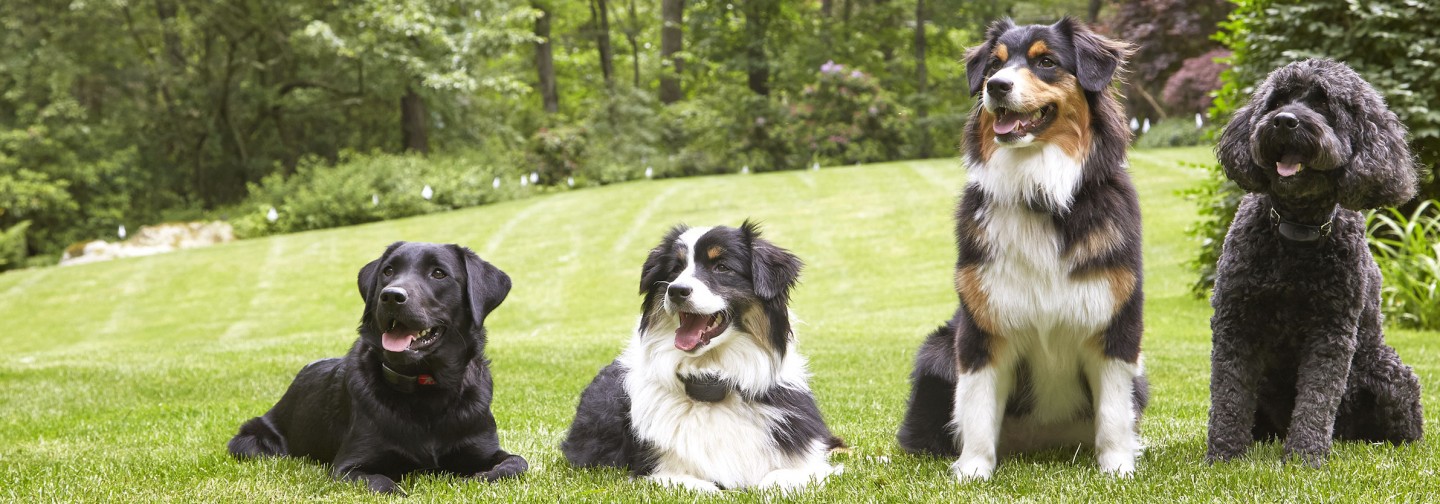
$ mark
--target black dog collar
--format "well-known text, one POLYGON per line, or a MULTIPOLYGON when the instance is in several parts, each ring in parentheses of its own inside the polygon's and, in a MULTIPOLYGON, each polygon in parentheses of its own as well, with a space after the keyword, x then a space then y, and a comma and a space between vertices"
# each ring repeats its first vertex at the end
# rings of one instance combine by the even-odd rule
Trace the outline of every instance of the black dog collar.
POLYGON ((402 374, 392 369, 386 364, 382 362, 382 371, 386 381, 393 385, 400 390, 404 392, 414 392, 416 385, 427 386, 435 385, 437 383, 432 376, 428 374, 421 374, 414 376, 402 374))
POLYGON ((699 377, 677 376, 685 386, 686 394, 693 400, 713 403, 723 401, 728 395, 732 387, 718 376, 713 374, 709 374, 699 377))
POLYGON ((1328 237, 1331 232, 1336 211, 1332 211, 1325 223, 1315 226, 1294 222, 1283 218, 1273 206, 1270 210, 1270 221, 1281 237, 1291 242, 1307 244, 1316 244, 1328 237))

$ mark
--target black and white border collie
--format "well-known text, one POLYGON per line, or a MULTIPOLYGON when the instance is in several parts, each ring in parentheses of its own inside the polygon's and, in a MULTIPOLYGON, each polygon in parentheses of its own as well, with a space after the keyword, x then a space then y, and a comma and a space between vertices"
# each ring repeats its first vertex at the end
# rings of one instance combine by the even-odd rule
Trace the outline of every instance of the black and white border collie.
POLYGON ((677 226, 650 252, 641 272, 642 313, 635 335, 622 355, 599 373, 581 396, 575 420, 561 449, 570 462, 579 467, 627 467, 635 474, 669 486, 709 492, 750 487, 797 489, 839 471, 826 461, 829 451, 845 446, 825 425, 807 382, 806 360, 797 352, 787 300, 803 266, 796 256, 760 238, 758 227, 748 221, 739 228, 677 226))
POLYGON ((986 43, 968 52, 966 66, 971 93, 981 95, 965 129, 964 152, 970 178, 955 215, 958 255, 954 280, 960 303, 952 319, 932 333, 920 347, 912 377, 912 395, 897 438, 905 451, 958 457, 951 470, 961 480, 990 478, 1000 454, 1083 444, 1094 446, 1101 471, 1118 475, 1132 474, 1141 445, 1136 424, 1148 398, 1140 352, 1142 325, 1141 224, 1137 196, 1126 171, 1126 151, 1130 138, 1122 110, 1110 88, 1131 47, 1096 34, 1069 17, 1052 25, 1017 26, 1007 19, 990 25, 986 43))

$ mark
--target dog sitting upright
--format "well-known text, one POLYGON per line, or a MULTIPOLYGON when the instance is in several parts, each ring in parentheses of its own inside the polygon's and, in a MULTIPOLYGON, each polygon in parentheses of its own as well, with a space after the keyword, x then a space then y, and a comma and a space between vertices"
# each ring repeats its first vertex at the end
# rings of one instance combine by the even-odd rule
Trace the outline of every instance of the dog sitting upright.
POLYGON ((398 491, 396 480, 413 470, 447 472, 489 481, 519 475, 529 467, 525 460, 499 448, 496 422, 491 413, 492 383, 485 352, 485 317, 504 300, 512 286, 508 275, 461 246, 398 242, 389 246, 383 255, 362 268, 357 282, 365 304, 356 343, 345 357, 319 360, 304 367, 279 402, 264 415, 245 422, 227 447, 236 458, 289 455, 332 463, 335 478, 365 481, 371 490, 386 493, 398 491))
POLYGON ((1094 446, 1100 471, 1124 477, 1132 472, 1141 446, 1137 424, 1149 396, 1141 358, 1143 296, 1140 213, 1137 195, 1125 167, 1130 134, 1111 86, 1131 47, 1101 36, 1067 17, 1052 25, 1016 26, 1007 19, 991 25, 984 43, 968 53, 965 67, 972 93, 980 95, 965 130, 965 162, 971 176, 955 214, 958 252, 954 281, 960 303, 951 320, 929 335, 917 353, 908 408, 897 437, 902 448, 913 453, 958 456, 951 469, 959 480, 989 479, 1001 454, 1083 444, 1094 446))
POLYGON ((824 478, 836 470, 826 461, 829 450, 844 446, 825 425, 806 381, 805 359, 796 352, 787 301, 801 269, 799 258, 761 238, 756 226, 748 222, 740 227, 673 228, 644 262, 640 290, 644 297, 638 329, 624 354, 601 371, 582 394, 575 419, 561 450, 574 466, 627 467, 634 473, 666 485, 711 492, 726 488, 767 487, 794 489, 824 478))
POLYGON ((1418 379, 1384 340, 1380 308, 1381 274, 1367 246, 1365 217, 1358 210, 1403 203, 1415 195, 1417 169, 1404 140, 1404 128, 1373 88, 1348 66, 1329 60, 1306 60, 1274 70, 1256 90, 1249 103, 1237 111, 1220 136, 1216 152, 1227 176, 1246 191, 1224 243, 1213 292, 1211 401, 1207 461, 1227 460, 1242 455, 1254 440, 1283 439, 1286 458, 1297 457, 1311 465, 1323 465, 1334 438, 1405 443, 1421 439, 1423 423, 1418 379))

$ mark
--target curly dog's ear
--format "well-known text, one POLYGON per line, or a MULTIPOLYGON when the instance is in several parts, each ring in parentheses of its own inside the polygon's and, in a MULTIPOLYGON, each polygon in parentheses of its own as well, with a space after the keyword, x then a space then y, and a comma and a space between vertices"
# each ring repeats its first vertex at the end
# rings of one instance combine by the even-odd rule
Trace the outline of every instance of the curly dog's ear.
POLYGON ((975 97, 983 88, 986 75, 986 70, 997 40, 1002 33, 1016 26, 1010 18, 1003 18, 992 23, 986 33, 986 42, 981 45, 968 49, 966 55, 966 72, 968 80, 970 95, 975 97))
POLYGON ((1269 181, 1254 160, 1252 152, 1252 137, 1255 116, 1259 115, 1256 108, 1265 102, 1268 89, 1263 88, 1251 98, 1249 103, 1237 111, 1222 131, 1216 146, 1216 155, 1227 177, 1238 184, 1243 189, 1250 192, 1264 192, 1268 189, 1269 181))
POLYGON ((1403 124, 1373 89, 1361 82, 1362 90, 1354 104, 1355 126, 1350 140, 1353 151, 1352 159, 1339 176, 1340 204, 1348 209, 1359 210, 1402 204, 1415 197, 1417 191, 1418 165, 1405 140, 1406 131, 1403 124))

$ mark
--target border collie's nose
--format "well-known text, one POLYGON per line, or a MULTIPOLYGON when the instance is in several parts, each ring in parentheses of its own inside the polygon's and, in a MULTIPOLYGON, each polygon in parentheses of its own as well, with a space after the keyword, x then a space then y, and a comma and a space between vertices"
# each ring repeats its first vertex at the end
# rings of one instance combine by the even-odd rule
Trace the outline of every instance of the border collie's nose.
POLYGON ((987 81, 986 89, 990 96, 995 99, 1000 99, 1005 97, 1013 89, 1013 83, 1007 80, 999 78, 993 78, 987 81))
POLYGON ((1275 125, 1289 129, 1293 129, 1297 128, 1299 124, 1298 117, 1289 112, 1281 112, 1274 116, 1273 121, 1275 125))
POLYGON ((403 288, 397 287, 385 287, 380 294, 380 299, 382 303, 393 304, 404 304, 408 298, 408 294, 403 288))
POLYGON ((692 287, 681 285, 672 285, 667 288, 667 294, 672 298, 678 300, 686 299, 692 293, 693 289, 692 287))

